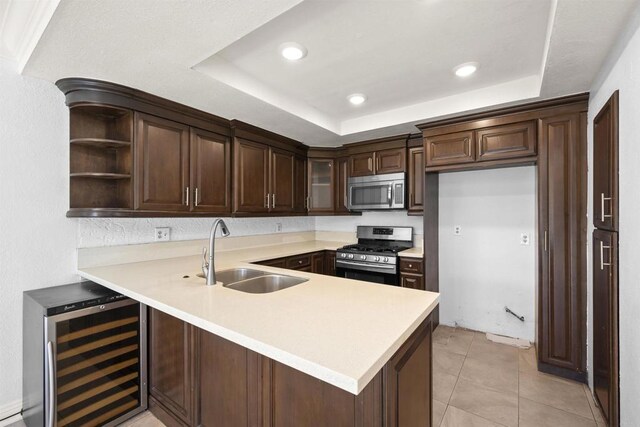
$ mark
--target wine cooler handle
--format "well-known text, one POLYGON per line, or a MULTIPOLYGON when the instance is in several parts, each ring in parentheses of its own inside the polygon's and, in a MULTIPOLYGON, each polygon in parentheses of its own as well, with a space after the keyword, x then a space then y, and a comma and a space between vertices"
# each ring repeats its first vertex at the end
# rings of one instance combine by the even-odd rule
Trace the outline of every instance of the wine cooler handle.
POLYGON ((47 346, 47 361, 48 367, 47 371, 48 375, 48 418, 47 427, 54 427, 55 423, 56 406, 56 402, 55 371, 53 341, 48 341, 47 346))

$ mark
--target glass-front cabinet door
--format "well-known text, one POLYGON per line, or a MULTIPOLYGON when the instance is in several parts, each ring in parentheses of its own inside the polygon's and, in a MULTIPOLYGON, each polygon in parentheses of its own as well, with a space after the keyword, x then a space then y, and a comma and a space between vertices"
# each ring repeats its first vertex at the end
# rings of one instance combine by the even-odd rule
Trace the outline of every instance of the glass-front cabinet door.
POLYGON ((320 159, 308 158, 308 165, 309 169, 308 178, 309 185, 307 206, 310 213, 333 212, 335 200, 334 193, 334 159, 320 159))

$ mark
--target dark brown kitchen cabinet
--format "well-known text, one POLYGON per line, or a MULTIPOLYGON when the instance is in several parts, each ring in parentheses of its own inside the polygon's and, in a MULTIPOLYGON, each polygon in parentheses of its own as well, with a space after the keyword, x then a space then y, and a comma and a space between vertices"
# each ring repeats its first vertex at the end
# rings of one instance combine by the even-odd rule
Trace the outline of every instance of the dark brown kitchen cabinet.
POLYGON ((473 132, 468 131, 425 137, 424 144, 426 167, 432 166, 447 165, 475 162, 475 142, 473 132))
POLYGON ((476 142, 477 146, 476 161, 482 161, 504 159, 516 157, 523 157, 535 155, 537 146, 536 129, 536 122, 532 120, 527 122, 484 128, 476 131, 476 142))
POLYGON ((244 347, 238 345, 206 331, 200 330, 199 362, 200 408, 200 426, 205 427, 230 426, 257 426, 259 414, 257 410, 253 410, 252 405, 258 406, 256 389, 258 382, 257 371, 258 355, 244 347))
POLYGON ((325 262, 324 273, 325 275, 334 276, 336 275, 336 267, 335 263, 336 259, 336 251, 327 250, 326 252, 325 250, 325 262))
POLYGON ((425 178, 424 161, 424 150, 422 145, 415 147, 408 148, 408 175, 407 179, 408 185, 408 204, 407 208, 409 214, 422 214, 424 205, 424 182, 425 178))
POLYGON ((539 122, 539 148, 538 173, 539 191, 538 195, 539 245, 538 331, 537 348, 539 369, 549 373, 554 373, 579 380, 584 380, 586 370, 585 335, 585 286, 586 244, 585 240, 586 220, 586 113, 582 112, 542 118, 539 122))
POLYGON ((425 290, 424 275, 424 260, 420 258, 406 257, 399 257, 400 285, 404 287, 416 289, 425 290))
POLYGON ((153 413, 167 425, 172 426, 198 426, 198 389, 197 368, 198 346, 197 328, 181 320, 155 309, 149 308, 148 323, 148 353, 150 408, 153 413))
POLYGON ((199 129, 191 128, 190 167, 191 178, 190 183, 191 195, 190 206, 192 211, 197 212, 223 213, 231 213, 231 145, 228 137, 199 129))
POLYGON ((619 426, 619 380, 618 309, 618 250, 617 233, 604 230, 594 230, 593 238, 593 338, 594 395, 609 426, 619 426))
POLYGON ((604 230, 618 231, 618 208, 619 204, 618 189, 618 91, 616 91, 594 119, 593 186, 593 223, 596 228, 604 230))
POLYGON ((336 159, 336 188, 335 213, 349 213, 348 204, 348 167, 349 161, 348 157, 340 157, 336 159))
POLYGON ((400 148, 376 151, 375 154, 375 174, 394 173, 405 172, 406 168, 406 149, 402 147, 400 148))
POLYGON ((298 269, 312 265, 312 254, 301 254, 303 255, 298 255, 286 258, 286 267, 292 269, 298 269))
POLYGON ((271 172, 270 187, 270 212, 279 213, 288 213, 294 211, 295 196, 294 193, 295 167, 295 159, 292 153, 281 150, 271 149, 271 161, 270 168, 271 172))
POLYGON ((335 160, 326 158, 308 158, 308 211, 310 214, 319 213, 334 213, 335 199, 334 193, 335 189, 335 177, 334 170, 335 160))
POLYGON ((307 207, 307 161, 305 157, 296 156, 294 160, 294 211, 297 212, 306 213, 307 207))
POLYGON ((354 154, 349 157, 349 176, 353 177, 375 175, 375 152, 366 152, 364 153, 354 154))
POLYGON ((190 207, 189 199, 190 195, 189 184, 189 126, 169 120, 142 113, 135 113, 135 183, 135 208, 144 210, 175 211, 189 211, 190 207))
POLYGON ((325 274, 325 253, 323 252, 319 252, 312 254, 312 262, 311 260, 312 268, 312 272, 318 274, 325 274))
POLYGON ((239 138, 235 138, 234 147, 234 212, 253 213, 265 213, 269 211, 269 180, 269 147, 262 144, 244 140, 239 138))

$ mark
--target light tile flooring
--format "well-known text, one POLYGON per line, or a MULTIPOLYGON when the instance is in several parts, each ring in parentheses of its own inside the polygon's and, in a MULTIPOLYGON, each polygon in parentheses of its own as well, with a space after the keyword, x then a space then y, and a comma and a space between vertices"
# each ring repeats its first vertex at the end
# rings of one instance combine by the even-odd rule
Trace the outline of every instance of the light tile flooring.
MULTIPOLYGON (((522 350, 487 340, 484 333, 440 326, 434 331, 433 352, 433 427, 516 427, 599 427, 605 425, 587 387, 582 384, 537 372, 534 349, 522 350)), ((160 421, 147 411, 121 425, 127 427, 165 427, 160 421)), ((20 421, 8 427, 25 427, 20 421)))
POLYGON ((585 385, 538 372, 536 368, 534 348, 524 350, 487 340, 484 333, 440 326, 434 331, 433 350, 433 427, 490 427, 494 426, 553 427, 605 426, 604 422, 594 403, 590 391, 585 385))

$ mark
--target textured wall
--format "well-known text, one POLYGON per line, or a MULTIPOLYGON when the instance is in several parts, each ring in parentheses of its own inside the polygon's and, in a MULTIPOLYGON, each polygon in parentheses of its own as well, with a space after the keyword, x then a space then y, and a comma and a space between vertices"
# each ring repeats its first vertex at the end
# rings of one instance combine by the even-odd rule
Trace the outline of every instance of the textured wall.
POLYGON ((457 324, 469 328, 533 341, 535 329, 536 250, 535 233, 536 203, 536 185, 535 166, 445 174, 440 175, 439 245, 441 308, 441 323, 449 325, 457 324), (504 311, 505 305, 526 318, 524 324, 504 311), (520 245, 520 235, 525 232, 531 236, 530 246, 520 245), (456 224, 463 228, 460 236, 453 235, 456 224))
POLYGON ((0 323, 0 412, 20 409, 22 356, 22 294, 24 290, 65 283, 75 280, 76 222, 65 217, 68 206, 68 176, 69 164, 68 135, 68 113, 62 93, 51 83, 17 75, 12 64, 0 59, 0 294, 0 312, 2 316, 0 323))
MULTIPOLYGON (((149 218, 143 219, 121 218, 106 218, 104 219, 80 219, 78 223, 78 239, 77 243, 79 248, 145 243, 154 242, 154 227, 171 227, 171 240, 189 240, 207 238, 214 218, 149 218)), ((310 231, 314 230, 314 217, 284 217, 282 218, 224 218, 225 222, 233 236, 242 236, 275 233, 277 224, 282 224, 282 232, 291 232, 310 231)))
MULTIPOLYGON (((589 106, 589 159, 592 166, 593 137, 592 133, 593 119, 598 112, 614 91, 619 89, 619 158, 619 280, 620 398, 621 426, 637 426, 640 419, 640 407, 638 400, 640 393, 640 329, 638 325, 638 308, 640 304, 640 246, 635 239, 640 237, 640 221, 637 216, 640 211, 640 194, 638 187, 640 180, 640 144, 638 140, 637 122, 640 114, 640 31, 636 14, 635 29, 620 56, 614 63, 601 86, 592 88, 589 106)), ((591 316, 592 300, 592 278, 589 274, 588 289, 588 347, 589 367, 593 366, 591 353, 593 324, 591 316)), ((587 240, 591 241, 592 221, 592 186, 588 194, 590 199, 588 212, 590 228, 587 240)), ((590 274, 592 266, 591 244, 589 242, 588 255, 590 274)), ((591 166, 588 183, 592 182, 591 166)))

